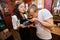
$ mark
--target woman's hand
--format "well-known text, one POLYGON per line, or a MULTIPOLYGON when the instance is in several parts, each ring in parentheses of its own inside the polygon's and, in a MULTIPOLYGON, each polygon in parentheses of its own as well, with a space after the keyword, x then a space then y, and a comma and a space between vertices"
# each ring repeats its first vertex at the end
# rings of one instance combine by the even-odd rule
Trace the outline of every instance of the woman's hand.
POLYGON ((26 28, 28 26, 26 26, 22 24, 21 23, 19 27, 22 28, 26 28))

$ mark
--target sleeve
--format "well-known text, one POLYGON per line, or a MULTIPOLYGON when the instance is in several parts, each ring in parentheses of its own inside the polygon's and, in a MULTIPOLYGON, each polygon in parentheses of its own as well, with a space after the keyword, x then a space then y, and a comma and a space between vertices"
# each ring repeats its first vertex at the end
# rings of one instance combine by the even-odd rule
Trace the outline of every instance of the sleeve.
POLYGON ((14 14, 12 17, 12 21, 13 29, 17 29, 17 18, 14 14))
POLYGON ((46 20, 50 18, 53 18, 52 14, 50 13, 51 12, 46 9, 44 9, 43 12, 43 16, 44 20, 46 20))

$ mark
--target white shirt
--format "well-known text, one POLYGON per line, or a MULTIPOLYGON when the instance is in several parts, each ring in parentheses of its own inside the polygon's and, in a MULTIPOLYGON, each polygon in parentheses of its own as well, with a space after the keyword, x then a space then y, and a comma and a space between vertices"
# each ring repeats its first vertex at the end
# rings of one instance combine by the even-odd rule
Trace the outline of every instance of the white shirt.
MULTIPOLYGON (((16 17, 18 16, 14 15, 12 17, 12 21, 13 29, 16 30, 20 25, 20 20, 16 17)), ((28 18, 26 14, 24 14, 25 18, 27 19, 28 18)))
POLYGON ((12 21, 13 29, 16 30, 18 26, 18 20, 16 15, 13 15, 12 17, 12 21))
MULTIPOLYGON (((37 36, 41 39, 51 39, 52 37, 50 30, 46 28, 39 23, 36 23, 37 33, 36 31, 37 36)), ((53 17, 50 12, 46 9, 43 9, 38 12, 38 17, 37 18, 41 20, 46 20, 52 17, 53 17)))

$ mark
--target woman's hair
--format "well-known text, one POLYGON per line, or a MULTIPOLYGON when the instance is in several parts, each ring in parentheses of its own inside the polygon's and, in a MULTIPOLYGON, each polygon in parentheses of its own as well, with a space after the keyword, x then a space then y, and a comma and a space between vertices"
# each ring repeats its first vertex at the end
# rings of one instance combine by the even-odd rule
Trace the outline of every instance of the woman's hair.
POLYGON ((31 8, 33 8, 33 9, 35 13, 37 9, 38 9, 36 5, 34 4, 33 4, 29 6, 28 9, 28 13, 29 13, 31 8))
MULTIPOLYGON (((19 8, 18 10, 19 5, 23 4, 21 3, 17 3, 16 5, 15 3, 14 9, 15 10, 13 10, 15 15, 16 15, 18 19, 22 20, 24 18, 20 15, 19 8)), ((25 12, 24 11, 24 13, 25 13, 25 12)))

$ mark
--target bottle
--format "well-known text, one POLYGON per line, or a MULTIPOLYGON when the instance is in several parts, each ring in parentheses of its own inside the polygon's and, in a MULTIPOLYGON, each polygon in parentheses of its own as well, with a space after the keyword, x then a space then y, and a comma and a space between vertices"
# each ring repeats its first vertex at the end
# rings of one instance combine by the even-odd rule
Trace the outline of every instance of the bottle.
POLYGON ((26 21, 22 23, 24 24, 25 25, 26 25, 30 22, 26 21))

